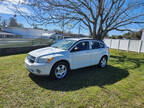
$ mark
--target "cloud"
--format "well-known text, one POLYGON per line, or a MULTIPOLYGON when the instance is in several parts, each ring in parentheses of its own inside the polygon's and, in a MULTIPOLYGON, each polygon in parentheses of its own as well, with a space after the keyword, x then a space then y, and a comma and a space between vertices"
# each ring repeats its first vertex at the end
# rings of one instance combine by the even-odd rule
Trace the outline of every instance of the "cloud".
MULTIPOLYGON (((22 0, 3 0, 5 1, 0 1, 0 13, 5 14, 12 14, 12 15, 16 14, 16 6, 19 4, 24 3, 28 3, 26 1, 22 0)), ((23 12, 24 13, 28 14, 29 16, 31 13, 31 11, 30 11, 25 7, 21 5, 19 5, 19 10, 23 12)))
POLYGON ((27 1, 23 0, 5 0, 5 2, 8 2, 16 5, 20 3, 27 3, 27 1))
POLYGON ((16 13, 5 6, 4 5, 0 5, 0 13, 5 14, 12 14, 12 15, 16 13))

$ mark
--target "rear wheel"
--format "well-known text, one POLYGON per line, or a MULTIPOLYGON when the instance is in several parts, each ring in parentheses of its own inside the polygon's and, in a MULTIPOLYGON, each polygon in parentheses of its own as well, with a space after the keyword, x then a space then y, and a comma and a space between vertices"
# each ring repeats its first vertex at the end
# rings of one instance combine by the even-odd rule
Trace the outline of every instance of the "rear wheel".
POLYGON ((51 75, 50 76, 54 79, 62 79, 66 77, 69 71, 69 67, 67 63, 65 62, 59 62, 57 63, 56 63, 53 67, 51 71, 51 75))
POLYGON ((100 61, 99 63, 99 67, 104 68, 106 67, 107 63, 107 57, 105 56, 103 56, 100 61))

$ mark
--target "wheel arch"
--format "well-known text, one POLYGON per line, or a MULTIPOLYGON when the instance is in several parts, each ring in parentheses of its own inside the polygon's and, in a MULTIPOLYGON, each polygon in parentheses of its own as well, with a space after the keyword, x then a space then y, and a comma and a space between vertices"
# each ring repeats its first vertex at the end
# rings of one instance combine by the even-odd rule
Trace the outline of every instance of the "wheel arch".
POLYGON ((100 59, 98 66, 102 68, 105 68, 101 66, 101 61, 103 57, 106 57, 106 64, 107 66, 108 56, 109 55, 103 55, 100 59))
POLYGON ((52 67, 56 64, 60 62, 64 62, 68 64, 69 70, 70 68, 70 64, 68 60, 62 59, 63 60, 59 60, 54 63, 52 67))
POLYGON ((105 54, 101 56, 99 60, 99 64, 101 60, 103 57, 106 57, 107 62, 108 60, 108 55, 105 54))
POLYGON ((108 55, 104 55, 100 58, 103 59, 101 58, 106 57, 107 61, 108 59, 108 55))

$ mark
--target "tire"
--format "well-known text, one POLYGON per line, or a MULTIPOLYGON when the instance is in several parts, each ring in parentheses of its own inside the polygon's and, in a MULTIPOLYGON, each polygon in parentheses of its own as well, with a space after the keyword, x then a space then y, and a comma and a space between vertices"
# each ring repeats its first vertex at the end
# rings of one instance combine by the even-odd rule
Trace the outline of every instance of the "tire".
POLYGON ((69 71, 70 71, 69 66, 66 62, 59 62, 55 64, 54 65, 51 70, 50 77, 53 79, 59 79, 59 80, 64 78, 68 75, 69 71))
POLYGON ((105 68, 107 65, 107 56, 103 56, 100 61, 99 64, 100 69, 101 68, 105 68))

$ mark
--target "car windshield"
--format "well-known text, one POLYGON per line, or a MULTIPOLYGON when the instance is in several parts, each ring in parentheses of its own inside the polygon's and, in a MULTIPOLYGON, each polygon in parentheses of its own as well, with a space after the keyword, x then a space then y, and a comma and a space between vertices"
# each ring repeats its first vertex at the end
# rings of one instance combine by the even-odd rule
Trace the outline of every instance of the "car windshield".
POLYGON ((57 48, 65 50, 67 50, 77 41, 75 40, 62 40, 52 45, 51 47, 57 48))

